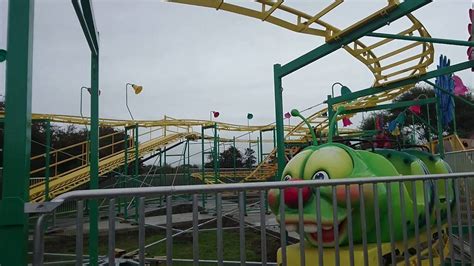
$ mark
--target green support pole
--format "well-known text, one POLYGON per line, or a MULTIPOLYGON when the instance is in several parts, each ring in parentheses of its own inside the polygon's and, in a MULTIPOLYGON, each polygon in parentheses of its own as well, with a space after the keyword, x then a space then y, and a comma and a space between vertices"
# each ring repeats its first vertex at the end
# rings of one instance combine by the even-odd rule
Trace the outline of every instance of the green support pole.
POLYGON ((189 139, 187 139, 186 142, 187 158, 187 167, 186 171, 187 175, 188 185, 191 185, 191 181, 190 168, 190 146, 189 139))
POLYGON ((281 64, 274 64, 274 86, 275 108, 276 132, 277 157, 278 170, 274 180, 278 181, 282 174, 286 163, 285 158, 284 135, 283 112, 282 86, 282 80, 280 72, 281 72, 281 64))
MULTIPOLYGON (((126 188, 127 187, 128 171, 128 146, 129 142, 128 129, 129 128, 125 127, 125 131, 124 148, 124 173, 122 181, 122 188, 126 188)), ((127 198, 123 198, 123 202, 124 214, 124 219, 128 219, 128 202, 127 198)))
POLYGON ((453 108, 452 112, 453 120, 453 133, 457 135, 457 131, 456 116, 456 106, 454 98, 453 100, 453 108))
MULTIPOLYGON (((333 118, 334 114, 335 114, 332 103, 331 104, 331 99, 332 99, 331 95, 327 95, 327 101, 328 109, 327 107, 328 112, 327 110, 328 121, 331 122, 333 118)), ((331 125, 331 124, 330 122, 330 127, 331 125)), ((336 123, 337 125, 337 122, 336 123)))
POLYGON ((272 129, 273 143, 273 150, 276 146, 276 133, 275 128, 272 129))
MULTIPOLYGON (((474 67, 474 60, 470 60, 472 61, 468 61, 446 67, 438 69, 419 75, 415 75, 409 78, 398 81, 391 82, 387 84, 380 85, 378 86, 356 91, 352 93, 331 98, 330 103, 334 105, 334 104, 353 100, 362 97, 380 93, 416 83, 420 81, 424 81, 429 84, 440 89, 442 91, 449 94, 450 93, 433 83, 428 80, 429 79, 444 75, 449 74, 466 69, 474 67)), ((474 105, 474 104, 461 97, 457 98, 464 101, 470 105, 474 105)))
POLYGON ((50 200, 49 195, 49 189, 50 169, 50 164, 51 134, 51 127, 50 120, 47 120, 46 124, 46 128, 45 132, 46 136, 45 151, 45 191, 44 198, 45 196, 45 201, 49 201, 50 200))
MULTIPOLYGON (((135 124, 134 133, 134 151, 135 155, 134 168, 134 183, 133 187, 135 187, 137 186, 139 171, 139 143, 138 136, 139 138, 138 129, 138 124, 135 124)), ((138 221, 138 208, 137 199, 136 196, 134 200, 135 216, 135 220, 138 221)))
POLYGON ((436 111, 437 119, 438 147, 438 152, 443 160, 444 158, 444 149, 443 130, 441 118, 440 103, 438 96, 437 98, 436 96, 436 111))
MULTIPOLYGON (((163 171, 162 156, 163 154, 160 150, 159 164, 160 170, 159 185, 162 186, 163 184, 163 171)), ((163 201, 163 197, 161 194, 159 197, 159 206, 162 206, 163 201)))
POLYGON ((263 142, 262 133, 261 129, 259 133, 260 137, 260 147, 259 145, 260 149, 260 163, 262 163, 264 158, 263 153, 263 142))
POLYGON ((456 40, 425 37, 416 36, 402 35, 395 34, 377 33, 371 32, 373 33, 368 33, 366 36, 382 38, 389 39, 394 39, 412 41, 422 42, 435 43, 452 45, 465 46, 474 46, 474 42, 456 40))
MULTIPOLYGON (((91 146, 90 165, 90 189, 99 189, 99 174, 98 170, 99 158, 99 59, 98 55, 91 54, 91 116, 90 139, 91 146)), ((90 219, 89 223, 90 227, 89 242, 89 247, 90 265, 98 265, 98 249, 99 235, 98 228, 98 203, 96 199, 90 201, 90 219)))
POLYGON ((24 203, 29 202, 29 185, 31 134, 31 95, 32 87, 31 82, 33 53, 32 55, 33 35, 34 1, 30 0, 9 1, 8 10, 8 28, 7 49, 8 53, 6 63, 6 103, 4 128, 3 191, 0 203, 0 265, 28 265, 28 215, 24 213, 24 203))
POLYGON ((235 139, 235 135, 233 138, 233 151, 232 155, 233 161, 233 176, 235 180, 236 177, 236 152, 235 139))
POLYGON ((217 125, 218 124, 214 123, 214 134, 213 139, 214 143, 213 152, 213 159, 214 177, 214 183, 217 184, 218 182, 218 155, 219 157, 218 150, 218 140, 217 129, 217 125))
POLYGON ((260 153, 261 153, 260 148, 260 139, 261 138, 257 137, 257 144, 256 142, 257 146, 257 164, 261 163, 260 162, 260 156, 261 158, 260 153))
MULTIPOLYGON (((201 165, 202 180, 203 184, 207 184, 205 182, 205 155, 204 134, 204 128, 205 127, 201 126, 201 150, 202 148, 201 157, 202 161, 201 162, 202 167, 201 165)), ((206 200, 207 195, 203 193, 202 196, 202 202, 203 212, 205 212, 206 200)))
MULTIPOLYGON (((214 184, 218 184, 218 169, 219 159, 218 161, 219 152, 218 150, 219 148, 217 128, 217 124, 215 122, 213 128, 214 129, 213 142, 214 142, 213 151, 213 158, 214 178, 214 184)), ((215 211, 217 214, 217 194, 215 194, 215 211)))

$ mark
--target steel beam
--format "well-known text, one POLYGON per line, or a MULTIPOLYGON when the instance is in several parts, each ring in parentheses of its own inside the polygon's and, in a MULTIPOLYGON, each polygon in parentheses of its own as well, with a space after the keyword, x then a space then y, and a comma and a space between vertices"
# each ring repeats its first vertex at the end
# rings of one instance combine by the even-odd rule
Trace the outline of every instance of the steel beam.
MULTIPOLYGON (((278 175, 275 177, 277 181, 282 173, 286 163, 285 158, 283 118, 283 108, 281 86, 282 78, 306 66, 356 40, 406 15, 431 2, 430 0, 406 0, 387 13, 379 16, 375 16, 374 18, 361 24, 340 36, 336 39, 322 45, 297 58, 290 62, 282 66, 278 64, 274 65, 274 82, 276 126, 277 136, 277 147, 278 169, 278 175)), ((335 104, 334 100, 341 97, 336 97, 327 102, 329 106, 335 104)))
POLYGON ((386 25, 391 22, 396 20, 404 16, 409 13, 414 11, 431 2, 430 0, 406 0, 384 16, 380 16, 364 24, 333 41, 320 46, 286 64, 281 67, 281 77, 285 76, 339 49, 343 46, 348 44, 386 25))
POLYGON ((29 191, 31 132, 32 59, 34 8, 34 0, 11 0, 8 5, 8 33, 7 43, 8 57, 6 61, 6 95, 4 132, 3 189, 2 198, 0 202, 0 265, 28 265, 28 216, 24 211, 24 204, 29 201, 29 191))
MULTIPOLYGON (((90 189, 99 189, 99 173, 98 169, 99 159, 99 57, 91 52, 91 116, 90 139, 90 189)), ((89 201, 90 213, 90 226, 89 245, 90 265, 97 265, 98 261, 98 244, 99 238, 98 233, 98 203, 96 199, 89 201)))
POLYGON ((371 111, 392 109, 403 108, 404 108, 415 105, 423 105, 432 103, 436 103, 436 99, 434 98, 426 98, 428 99, 423 99, 412 101, 407 101, 388 104, 384 104, 370 107, 363 108, 349 109, 342 112, 340 113, 343 114, 350 114, 354 113, 371 111))
POLYGON ((353 100, 358 98, 375 94, 401 87, 417 83, 417 82, 427 80, 435 77, 452 73, 466 69, 474 67, 474 60, 468 61, 447 67, 428 72, 422 75, 414 76, 413 77, 391 83, 369 88, 351 93, 352 94, 343 95, 338 97, 332 98, 327 100, 328 103, 334 104, 353 100))
POLYGON ((446 39, 437 38, 425 37, 416 36, 402 35, 395 34, 379 33, 368 33, 367 36, 374 37, 389 39, 394 39, 411 41, 422 42, 435 43, 452 45, 465 46, 474 46, 474 42, 470 41, 465 41, 446 39))
POLYGON ((284 136, 283 111, 282 83, 281 68, 281 64, 274 64, 274 86, 275 108, 276 130, 277 161, 278 167, 277 175, 273 178, 276 181, 280 180, 282 174, 286 163, 285 157, 284 136))

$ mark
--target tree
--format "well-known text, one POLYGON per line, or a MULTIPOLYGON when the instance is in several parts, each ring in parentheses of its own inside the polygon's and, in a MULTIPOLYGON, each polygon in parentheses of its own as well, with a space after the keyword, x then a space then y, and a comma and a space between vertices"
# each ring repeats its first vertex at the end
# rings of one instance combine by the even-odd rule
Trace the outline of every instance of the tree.
POLYGON ((255 151, 254 150, 250 148, 246 148, 244 155, 244 159, 243 164, 245 167, 250 168, 256 163, 255 151))
MULTIPOLYGON (((234 147, 235 146, 231 146, 225 150, 221 153, 219 155, 219 164, 220 168, 233 168, 234 166, 234 155, 235 157, 235 167, 240 168, 243 164, 241 151, 234 147)), ((205 163, 205 168, 213 168, 214 166, 214 153, 210 153, 208 157, 208 161, 209 162, 205 163)))
POLYGON ((220 167, 223 168, 233 168, 234 166, 234 155, 235 157, 235 167, 238 168, 242 167, 242 155, 240 151, 236 148, 233 146, 228 147, 224 152, 220 153, 220 167))

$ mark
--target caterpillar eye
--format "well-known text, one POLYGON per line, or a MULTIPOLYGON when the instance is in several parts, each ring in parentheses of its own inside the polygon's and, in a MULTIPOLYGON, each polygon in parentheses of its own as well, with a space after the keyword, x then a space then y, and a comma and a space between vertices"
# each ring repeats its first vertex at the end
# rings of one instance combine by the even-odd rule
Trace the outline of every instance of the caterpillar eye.
POLYGON ((289 175, 286 175, 283 179, 284 181, 288 181, 292 179, 293 178, 289 175))
POLYGON ((319 171, 315 173, 312 178, 314 180, 326 180, 330 179, 328 173, 324 171, 319 171))

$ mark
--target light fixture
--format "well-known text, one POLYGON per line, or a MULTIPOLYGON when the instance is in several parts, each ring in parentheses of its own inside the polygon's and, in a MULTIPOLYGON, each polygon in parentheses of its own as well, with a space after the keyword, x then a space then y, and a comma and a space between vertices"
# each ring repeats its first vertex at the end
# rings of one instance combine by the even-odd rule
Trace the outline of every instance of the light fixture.
POLYGON ((340 82, 336 82, 332 85, 331 90, 332 93, 331 96, 333 99, 335 95, 334 94, 334 86, 336 85, 340 85, 341 87, 341 96, 344 95, 346 95, 352 93, 350 89, 346 86, 340 83, 340 82))
POLYGON ((137 95, 141 93, 143 89, 143 86, 134 84, 131 85, 134 90, 135 94, 137 95))
POLYGON ((213 116, 214 118, 218 118, 220 114, 218 111, 210 111, 210 121, 212 121, 213 116))
POLYGON ((126 93, 126 106, 129 113, 133 121, 134 119, 134 118, 132 114, 128 105, 128 91, 127 89, 129 85, 131 86, 134 91, 135 94, 137 95, 141 93, 143 89, 144 88, 140 85, 135 84, 131 83, 126 83, 126 89, 125 87, 126 93))

